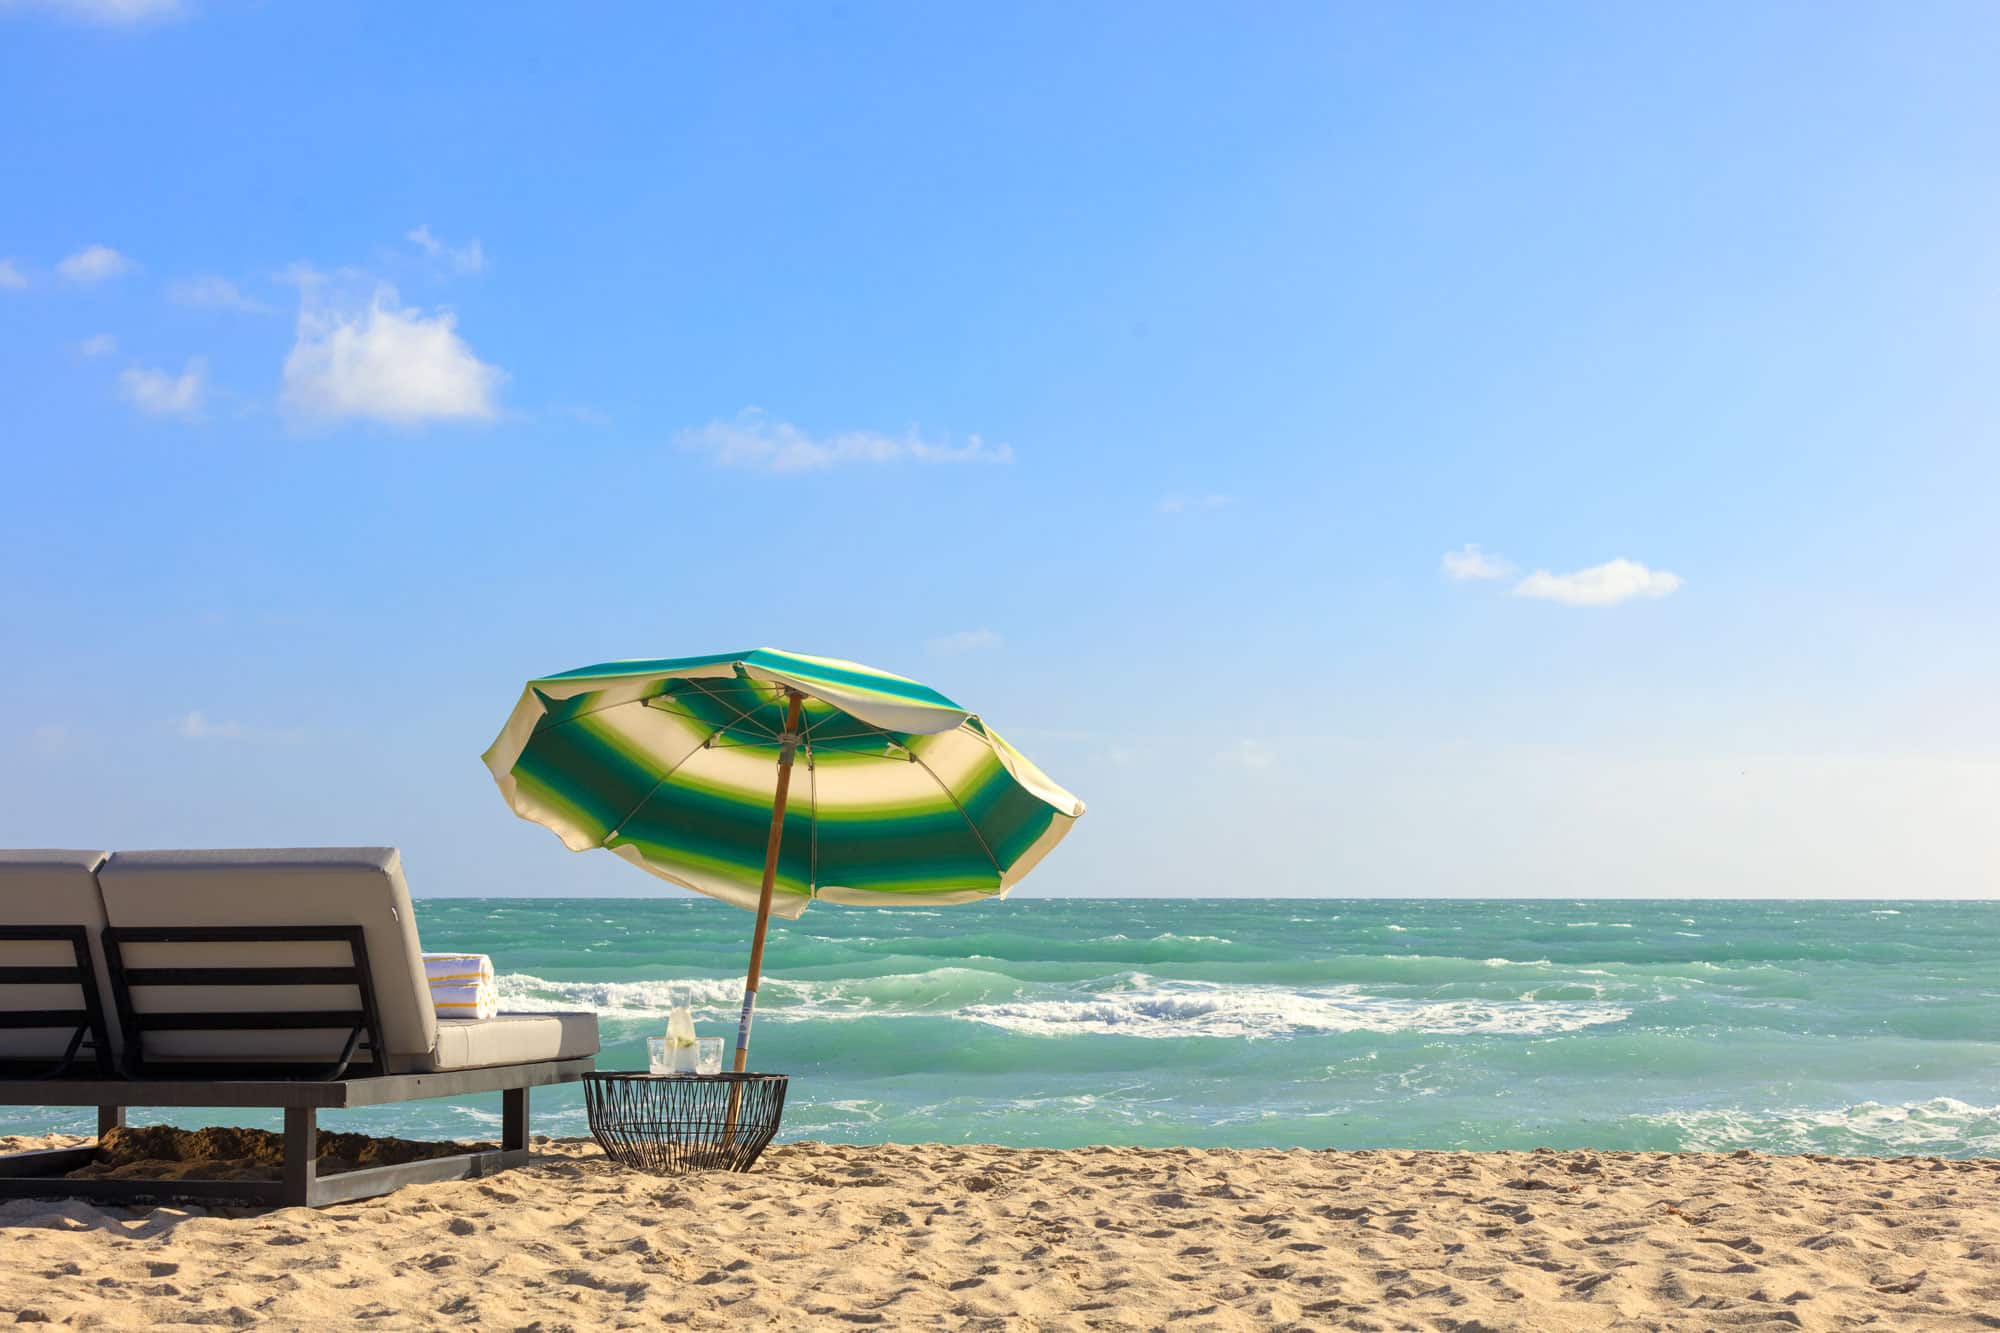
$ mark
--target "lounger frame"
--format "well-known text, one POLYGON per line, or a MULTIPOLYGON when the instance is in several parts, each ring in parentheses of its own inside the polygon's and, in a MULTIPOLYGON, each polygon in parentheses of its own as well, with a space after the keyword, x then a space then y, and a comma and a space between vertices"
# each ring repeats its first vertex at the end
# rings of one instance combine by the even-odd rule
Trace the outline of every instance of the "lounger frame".
POLYGON ((378 1196, 407 1184, 486 1176, 529 1161, 529 1093, 535 1087, 578 1081, 595 1067, 595 1056, 426 1073, 384 1073, 380 1012, 360 927, 106 928, 101 932, 112 994, 125 1037, 125 1077, 113 1076, 104 1017, 84 927, 0 926, 0 939, 60 939, 72 942, 77 964, 73 967, 0 968, 0 984, 78 984, 84 997, 84 1009, 0 1012, 0 1023, 10 1027, 80 1027, 62 1061, 0 1059, 0 1105, 97 1106, 99 1138, 122 1123, 128 1107, 281 1108, 284 1112, 284 1161, 281 1181, 70 1179, 64 1174, 91 1162, 95 1145, 0 1154, 0 1198, 67 1197, 119 1202, 181 1199, 257 1207, 320 1206, 378 1196), (502 1094, 502 1135, 499 1149, 320 1176, 317 1171, 317 1112, 497 1091, 502 1094), (146 1032, 269 1028, 274 1018, 285 1028, 348 1031, 343 1048, 331 1063, 148 1061, 143 1050, 146 1032), (353 960, 348 967, 251 967, 143 968, 126 965, 119 946, 134 943, 270 942, 345 939, 353 960), (139 1009, 132 1000, 134 987, 331 985, 356 986, 360 1004, 356 1010, 231 1012, 139 1009), (94 1039, 95 1076, 77 1073, 74 1059, 86 1034, 94 1039), (367 1066, 354 1063, 364 1037, 370 1054, 367 1066))
POLYGON ((74 1197, 119 1202, 173 1198, 265 1207, 330 1205, 385 1194, 407 1184, 485 1176, 529 1162, 529 1095, 531 1088, 575 1081, 594 1069, 594 1057, 465 1070, 325 1080, 104 1079, 0 1080, 0 1105, 97 1105, 100 1135, 122 1123, 126 1107, 255 1107, 284 1109, 284 1164, 282 1181, 67 1179, 64 1173, 89 1163, 96 1150, 92 1145, 0 1155, 0 1197, 74 1197), (320 1176, 316 1169, 318 1111, 501 1091, 503 1112, 499 1149, 320 1176))

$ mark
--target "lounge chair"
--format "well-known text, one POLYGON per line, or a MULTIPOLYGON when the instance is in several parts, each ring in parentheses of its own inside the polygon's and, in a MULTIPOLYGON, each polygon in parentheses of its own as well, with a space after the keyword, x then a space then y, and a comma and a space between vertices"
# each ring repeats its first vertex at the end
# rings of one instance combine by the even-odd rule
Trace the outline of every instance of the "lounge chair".
POLYGON ((169 1196, 283 1205, 331 1203, 379 1195, 407 1183, 490 1174, 528 1159, 529 1088, 577 1080, 593 1068, 598 1042, 595 1014, 504 1014, 489 1020, 438 1020, 431 1005, 411 902, 395 849, 0 853, 0 1037, 0 1105, 98 1105, 100 1134, 119 1123, 129 1106, 283 1107, 286 1115, 283 1181, 67 1180, 63 1173, 89 1161, 93 1148, 0 1156, 0 1196, 59 1195, 114 1199, 169 1196), (317 1111, 491 1091, 503 1093, 500 1149, 320 1177, 315 1170, 317 1111))

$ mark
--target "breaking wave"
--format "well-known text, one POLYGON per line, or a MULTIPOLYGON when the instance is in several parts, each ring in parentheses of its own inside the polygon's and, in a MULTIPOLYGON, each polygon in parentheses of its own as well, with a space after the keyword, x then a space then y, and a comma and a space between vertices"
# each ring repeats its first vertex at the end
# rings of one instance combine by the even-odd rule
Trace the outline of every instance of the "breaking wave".
POLYGON ((1543 1034, 1567 1032, 1628 1019, 1632 1011, 1616 1005, 1568 1002, 1464 1000, 1418 1001, 1365 996, 1345 987, 1334 991, 1297 991, 1282 988, 1183 983, 1075 999, 1050 999, 970 1006, 963 1017, 1018 1033, 1047 1036, 1097 1034, 1155 1038, 1217 1038, 1274 1037, 1312 1033, 1374 1032, 1543 1034))
MULTIPOLYGON (((1104 1034, 1153 1038, 1262 1038, 1335 1033, 1560 1034, 1628 1019, 1630 1008, 1566 998, 1410 1000, 1367 995, 1352 987, 1308 989, 1219 983, 1161 981, 1138 971, 1070 986, 1038 986, 1004 974, 965 968, 939 968, 920 973, 822 981, 765 980, 760 990, 760 1017, 775 1021, 929 1017, 969 1021, 1032 1036, 1104 1034)), ((524 1012, 591 1009, 607 1021, 660 1019, 668 1011, 670 987, 685 984, 698 1017, 732 1014, 741 997, 741 982, 732 978, 687 981, 555 981, 524 974, 504 974, 498 979, 502 1010, 524 1012)))
POLYGON ((1835 1109, 1792 1108, 1779 1110, 1701 1109, 1635 1117, 1676 1131, 1681 1141, 1679 1146, 1687 1150, 1726 1151, 1747 1147, 1769 1152, 1810 1152, 1837 1155, 2000 1155, 2000 1106, 1979 1107, 1947 1096, 1893 1105, 1870 1101, 1835 1109))

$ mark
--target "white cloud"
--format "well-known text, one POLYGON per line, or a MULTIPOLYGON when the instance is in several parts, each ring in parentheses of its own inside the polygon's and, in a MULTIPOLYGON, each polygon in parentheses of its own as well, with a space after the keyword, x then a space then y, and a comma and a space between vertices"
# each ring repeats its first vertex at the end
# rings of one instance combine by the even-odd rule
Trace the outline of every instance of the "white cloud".
POLYGON ((271 307, 248 296, 231 280, 212 274, 202 274, 172 281, 167 288, 167 299, 186 306, 227 309, 247 313, 270 313, 271 307))
POLYGON ((480 241, 476 237, 463 246, 452 247, 433 235, 426 223, 406 233, 406 238, 431 257, 441 260, 457 273, 474 274, 483 271, 485 259, 480 241))
POLYGON ((977 435, 968 436, 965 444, 932 443, 921 438, 914 429, 901 437, 861 429, 817 438, 789 423, 774 421, 755 408, 746 410, 733 421, 714 421, 703 427, 680 432, 674 439, 680 449, 706 454, 719 465, 776 474, 823 470, 844 464, 941 463, 1005 464, 1014 461, 1010 445, 989 446, 977 435))
POLYGON ((1671 594, 1682 586, 1683 580, 1671 572, 1653 570, 1642 564, 1622 558, 1561 576, 1541 569, 1521 580, 1512 590, 1515 596, 1553 601, 1572 606, 1612 606, 1638 597, 1659 598, 1671 594))
POLYGON ((458 333, 454 314, 444 308, 429 314, 399 304, 395 289, 385 284, 378 286, 363 309, 339 309, 323 301, 318 275, 302 270, 296 275, 303 289, 295 343, 284 364, 282 398, 286 407, 300 417, 327 422, 356 417, 406 426, 436 420, 490 420, 498 414, 496 396, 507 375, 497 367, 480 361, 458 333))
POLYGON ((999 646, 1003 641, 1001 636, 989 628, 981 627, 977 629, 959 631, 952 634, 928 640, 926 647, 935 654, 953 655, 999 646))
POLYGON ((1174 514, 1198 512, 1211 512, 1236 504, 1235 497, 1221 494, 1189 495, 1175 494, 1163 497, 1158 503, 1158 512, 1165 514, 1174 514))
POLYGON ((49 756, 61 754, 70 748, 73 737, 70 727, 61 723, 46 723, 37 727, 32 734, 32 743, 37 752, 49 756))
POLYGON ((78 350, 81 355, 92 358, 106 355, 116 352, 118 345, 116 337, 108 333, 101 333, 82 340, 78 345, 78 350))
POLYGON ((191 711, 175 721, 175 730, 184 738, 198 740, 219 738, 226 739, 242 738, 245 730, 235 721, 211 722, 199 711, 191 711))
POLYGON ((0 258, 0 289, 24 289, 29 286, 29 279, 18 267, 12 258, 0 258))
POLYGON ((162 371, 136 367, 125 370, 120 377, 121 394, 147 414, 191 418, 199 414, 205 396, 206 362, 201 358, 192 358, 180 376, 176 377, 162 371))
POLYGON ((1441 562, 1444 573, 1453 580, 1484 580, 1502 578, 1514 572, 1516 567, 1504 557, 1484 552, 1477 544, 1468 543, 1460 551, 1444 553, 1441 562))
POLYGON ((186 11, 180 0, 0 0, 0 8, 23 8, 34 6, 109 26, 135 24, 176 17, 186 11))
POLYGON ((1266 769, 1272 766, 1277 756, 1269 746, 1253 739, 1246 738, 1216 755, 1217 763, 1254 770, 1266 769))
POLYGON ((69 281, 86 284, 98 282, 122 275, 135 267, 132 260, 113 248, 102 245, 91 245, 63 259, 57 266, 58 272, 69 281))
POLYGON ((298 744, 307 740, 307 733, 299 728, 277 731, 248 726, 233 720, 211 721, 200 710, 194 710, 172 720, 171 725, 175 733, 188 740, 198 742, 221 740, 241 741, 253 744, 298 744))

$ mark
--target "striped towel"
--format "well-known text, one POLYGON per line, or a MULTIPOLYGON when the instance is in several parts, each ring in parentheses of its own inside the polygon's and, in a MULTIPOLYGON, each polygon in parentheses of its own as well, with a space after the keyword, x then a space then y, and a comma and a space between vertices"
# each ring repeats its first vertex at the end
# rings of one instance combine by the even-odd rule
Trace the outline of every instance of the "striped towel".
POLYGON ((423 953, 427 979, 433 982, 459 982, 491 985, 496 975, 490 957, 482 954, 456 953, 423 953))
POLYGON ((491 989, 468 983, 448 983, 432 982, 430 990, 436 1016, 440 1019, 491 1019, 497 1012, 497 994, 491 989))
POLYGON ((486 1019, 494 1017, 498 1010, 497 986, 492 962, 487 955, 457 953, 425 953, 423 957, 433 1004, 439 1019, 486 1019))

